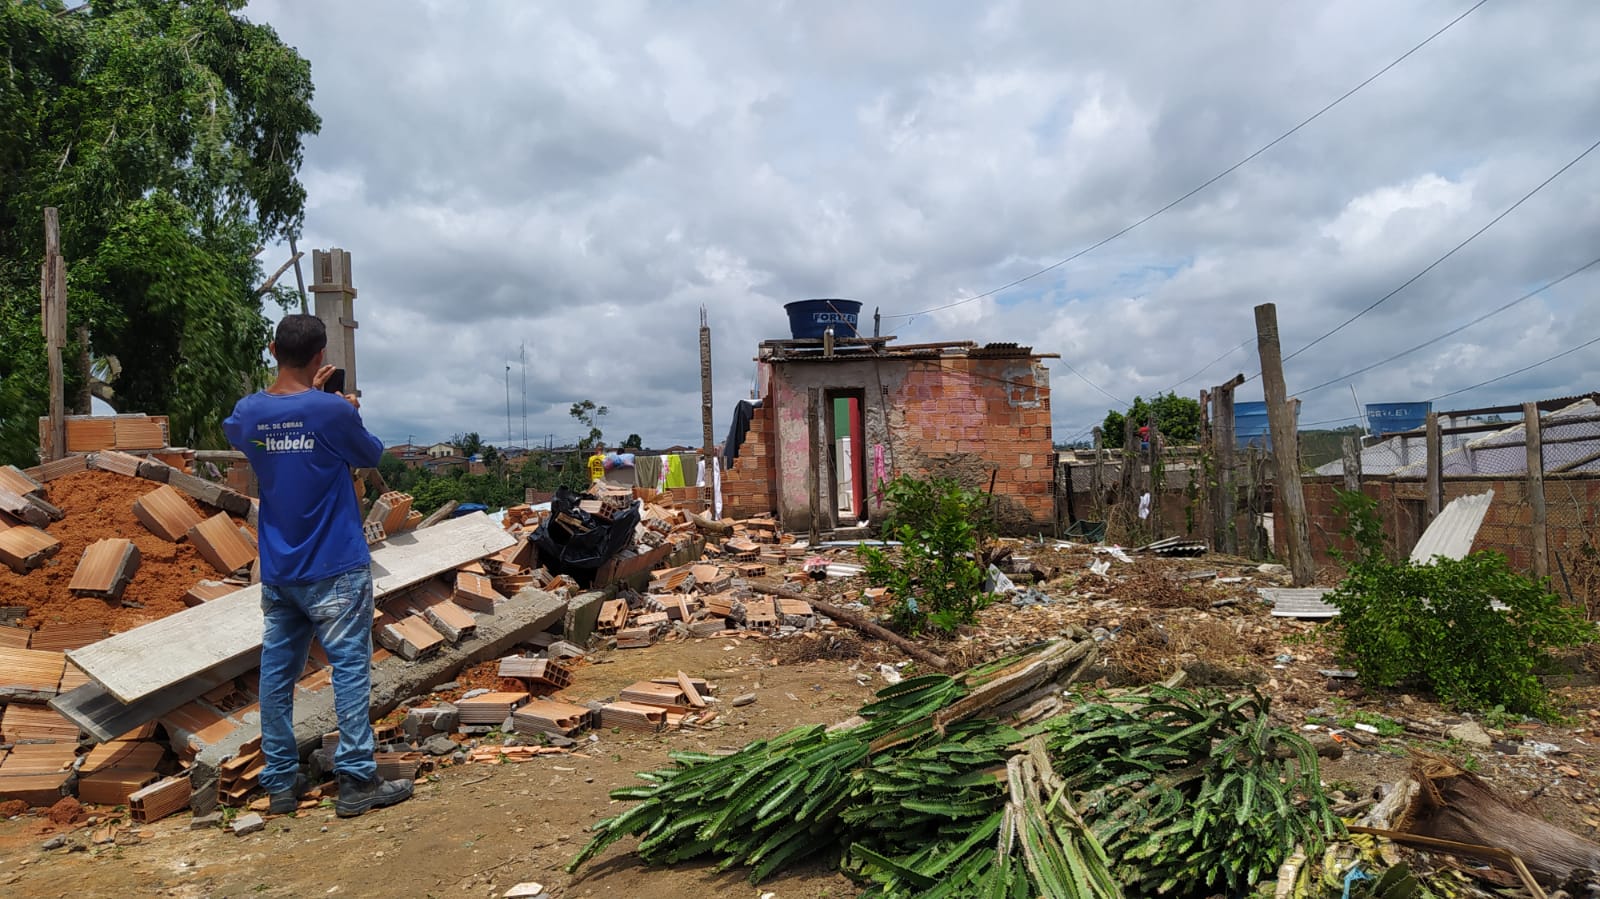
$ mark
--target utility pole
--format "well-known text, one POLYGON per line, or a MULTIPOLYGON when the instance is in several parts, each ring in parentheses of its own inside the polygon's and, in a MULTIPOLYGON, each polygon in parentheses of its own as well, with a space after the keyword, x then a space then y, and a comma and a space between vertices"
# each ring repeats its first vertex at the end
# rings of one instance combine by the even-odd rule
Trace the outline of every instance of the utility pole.
POLYGON ((1308 526, 1298 460, 1298 443, 1293 411, 1286 395, 1275 303, 1257 305, 1254 309, 1264 390, 1276 464, 1276 527, 1283 529, 1295 586, 1308 586, 1315 578, 1315 568, 1309 544, 1308 526))
POLYGON ((521 411, 522 415, 522 449, 528 449, 528 435, 526 401, 526 345, 524 340, 520 348, 519 355, 522 379, 521 411))
POLYGON ((507 446, 511 446, 512 440, 511 409, 510 403, 509 384, 509 374, 511 366, 506 363, 505 368, 506 417, 507 429, 507 446))

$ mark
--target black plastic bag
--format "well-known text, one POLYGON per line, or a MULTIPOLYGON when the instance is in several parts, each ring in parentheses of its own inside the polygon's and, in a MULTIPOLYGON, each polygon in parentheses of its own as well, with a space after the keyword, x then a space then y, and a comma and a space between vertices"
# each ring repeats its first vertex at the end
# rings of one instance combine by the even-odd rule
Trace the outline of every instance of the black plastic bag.
POLYGON ((541 563, 553 573, 570 575, 582 586, 591 586, 597 570, 624 548, 631 544, 640 518, 638 504, 634 503, 608 520, 585 512, 579 507, 582 497, 567 488, 560 488, 551 502, 551 516, 535 533, 532 539, 539 553, 541 563))

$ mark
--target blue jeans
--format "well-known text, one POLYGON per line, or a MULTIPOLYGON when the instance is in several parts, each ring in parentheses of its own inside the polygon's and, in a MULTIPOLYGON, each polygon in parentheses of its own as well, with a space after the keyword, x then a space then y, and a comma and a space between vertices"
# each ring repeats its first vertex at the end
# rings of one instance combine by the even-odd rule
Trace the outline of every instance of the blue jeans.
POLYGON ((313 634, 322 646, 330 664, 340 736, 334 760, 335 772, 366 781, 376 777, 375 743, 369 715, 374 597, 370 569, 364 566, 311 584, 261 587, 264 620, 259 693, 263 753, 266 761, 258 782, 270 793, 293 790, 299 766, 299 753, 293 730, 293 701, 296 683, 306 664, 313 634))

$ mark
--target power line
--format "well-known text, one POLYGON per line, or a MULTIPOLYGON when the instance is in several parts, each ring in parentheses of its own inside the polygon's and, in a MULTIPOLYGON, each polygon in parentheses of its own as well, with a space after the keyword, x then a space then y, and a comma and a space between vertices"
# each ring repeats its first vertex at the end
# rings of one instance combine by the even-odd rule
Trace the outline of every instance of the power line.
POLYGON ((1499 307, 1421 343, 1379 361, 1295 393, 1300 397, 1365 373, 1437 343, 1546 291, 1570 279, 1600 263, 1600 257, 1596 257, 1577 268, 1499 307))
POLYGON ((1346 320, 1299 349, 1283 357, 1283 361, 1289 361, 1341 330, 1414 283, 1495 225, 1600 146, 1600 139, 1586 149, 1462 241, 1407 280, 1346 320))
POLYGON ((1506 379, 1531 370, 1565 357, 1594 344, 1600 343, 1600 335, 1583 343, 1562 352, 1526 366, 1468 387, 1446 393, 1431 398, 1426 402, 1431 402, 1477 389, 1506 379))
POLYGON ((1193 380, 1219 362, 1253 342, 1256 338, 1247 338, 1246 340, 1226 351, 1186 378, 1166 389, 1165 393, 1172 393, 1176 388, 1193 380))
POLYGON ((904 318, 953 308, 997 294, 1061 267, 1129 233, 1184 202, 1245 165, 1305 127, 1370 84, 1447 31, 1488 2, 1488 0, 1479 0, 1475 4, 1404 53, 1300 122, 1243 158, 1182 195, 1120 230, 1048 266, 989 291, 967 298, 916 312, 887 315, 883 318, 904 318))
POLYGON ((1124 406, 1132 405, 1126 401, 1110 393, 1100 386, 1086 377, 1076 369, 1063 359, 1060 363, 1081 380, 1106 397, 1124 406))

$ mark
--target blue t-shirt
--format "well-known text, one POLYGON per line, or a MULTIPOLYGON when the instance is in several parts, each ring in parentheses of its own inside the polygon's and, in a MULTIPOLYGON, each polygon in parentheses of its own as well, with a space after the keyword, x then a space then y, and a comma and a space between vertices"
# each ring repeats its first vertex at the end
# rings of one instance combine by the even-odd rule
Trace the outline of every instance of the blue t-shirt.
POLYGON ((287 396, 258 392, 242 398, 223 426, 229 442, 247 456, 260 484, 258 531, 262 583, 276 586, 309 584, 371 564, 350 469, 376 467, 382 455, 382 442, 365 430, 358 411, 337 394, 309 390, 287 396))

